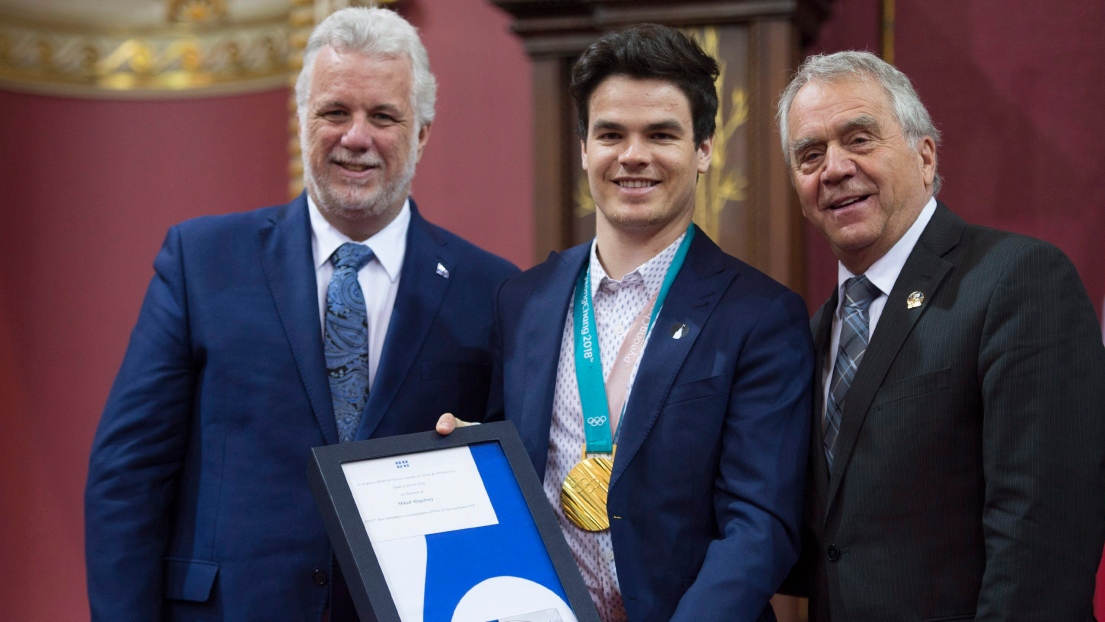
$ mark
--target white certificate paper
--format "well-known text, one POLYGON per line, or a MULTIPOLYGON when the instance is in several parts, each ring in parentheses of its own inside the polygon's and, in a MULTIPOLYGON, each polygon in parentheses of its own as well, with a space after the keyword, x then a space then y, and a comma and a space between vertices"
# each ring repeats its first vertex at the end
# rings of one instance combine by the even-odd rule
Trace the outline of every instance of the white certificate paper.
POLYGON ((457 447, 445 449, 342 464, 342 468, 369 536, 373 543, 498 524, 497 518, 469 447, 457 447))

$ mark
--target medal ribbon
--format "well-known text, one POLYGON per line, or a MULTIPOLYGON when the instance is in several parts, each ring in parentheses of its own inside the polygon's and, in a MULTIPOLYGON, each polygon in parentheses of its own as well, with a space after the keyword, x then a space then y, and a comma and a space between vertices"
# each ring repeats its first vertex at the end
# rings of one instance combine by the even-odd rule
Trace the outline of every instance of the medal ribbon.
POLYGON ((619 433, 621 416, 624 412, 629 377, 633 367, 643 351, 643 347, 670 288, 684 261, 694 234, 694 225, 690 224, 683 239, 674 256, 659 290, 634 321, 626 333, 609 379, 609 393, 614 399, 608 399, 608 388, 603 380, 601 356, 594 313, 589 261, 577 279, 573 305, 575 368, 580 397, 586 441, 584 453, 609 454, 613 452, 615 438, 612 429, 611 413, 617 413, 619 433))

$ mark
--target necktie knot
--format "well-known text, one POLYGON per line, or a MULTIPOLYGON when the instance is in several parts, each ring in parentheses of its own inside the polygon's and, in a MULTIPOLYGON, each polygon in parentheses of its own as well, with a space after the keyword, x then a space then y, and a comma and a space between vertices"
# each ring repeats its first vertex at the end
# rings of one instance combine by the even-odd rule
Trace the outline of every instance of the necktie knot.
POLYGON ((845 295, 844 306, 854 308, 861 310, 865 310, 869 307, 873 300, 882 294, 881 290, 869 281, 865 275, 860 275, 846 280, 844 285, 845 291, 845 295))
POLYGON ((329 259, 336 269, 345 268, 350 268, 355 271, 358 271, 367 264, 373 255, 372 249, 362 244, 348 242, 343 244, 334 251, 329 259))

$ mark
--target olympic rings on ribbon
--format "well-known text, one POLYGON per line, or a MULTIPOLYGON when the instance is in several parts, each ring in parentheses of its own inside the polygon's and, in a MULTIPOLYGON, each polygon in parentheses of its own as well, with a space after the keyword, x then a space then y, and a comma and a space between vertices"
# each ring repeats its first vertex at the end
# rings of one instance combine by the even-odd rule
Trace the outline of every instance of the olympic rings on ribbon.
POLYGON ((607 421, 607 417, 604 415, 599 417, 589 417, 587 420, 587 424, 590 426, 599 426, 605 424, 607 421))

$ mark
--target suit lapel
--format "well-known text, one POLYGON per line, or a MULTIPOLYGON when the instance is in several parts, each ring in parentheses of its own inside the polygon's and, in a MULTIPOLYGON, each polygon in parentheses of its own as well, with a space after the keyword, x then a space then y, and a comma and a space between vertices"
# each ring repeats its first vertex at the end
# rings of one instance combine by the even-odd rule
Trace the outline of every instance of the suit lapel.
POLYGON ((636 374, 621 426, 621 431, 610 486, 614 486, 640 448, 657 419, 680 369, 722 294, 737 275, 737 268, 725 270, 722 251, 701 231, 697 230, 684 264, 674 281, 651 333, 636 374), (671 329, 678 324, 684 324, 688 327, 681 339, 673 339, 671 329))
POLYGON ((306 196, 302 193, 296 200, 276 212, 274 217, 263 224, 258 233, 261 261, 275 305, 295 360, 300 377, 326 442, 332 444, 337 442, 337 432, 323 352, 319 307, 306 196))
POLYGON ((937 209, 908 258, 890 294, 862 362, 848 393, 834 453, 835 468, 830 478, 827 507, 831 507, 840 485, 864 421, 875 396, 900 349, 916 323, 929 307, 930 302, 908 310, 905 299, 914 291, 922 292, 927 301, 932 301, 937 290, 953 265, 942 258, 958 241, 964 226, 964 222, 939 203, 937 209))
POLYGON ((437 272, 439 263, 451 274, 455 274, 460 267, 430 226, 419 214, 415 203, 411 199, 411 217, 407 235, 407 243, 401 271, 400 283, 377 370, 366 405, 357 439, 370 438, 394 399, 407 374, 419 374, 420 370, 412 369, 412 364, 432 326, 449 286, 450 280, 437 272))
POLYGON ((533 443, 527 443, 527 449, 539 477, 543 480, 546 468, 555 386, 564 327, 576 279, 590 257, 590 242, 572 248, 548 259, 552 273, 548 281, 538 286, 526 304, 525 325, 521 326, 525 375, 523 385, 508 389, 521 392, 521 416, 515 420, 523 439, 532 439, 533 443))

